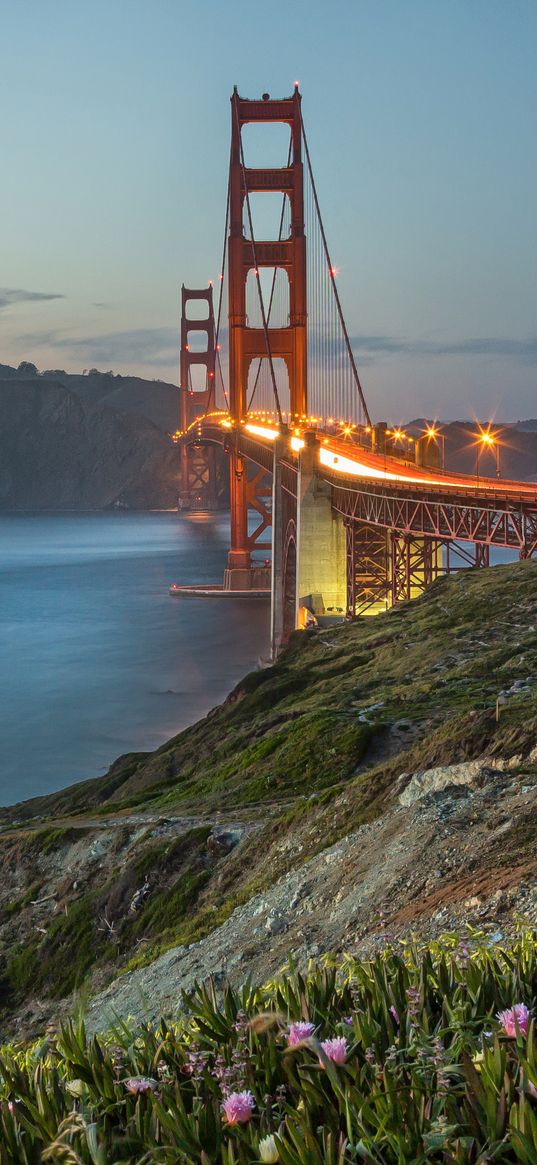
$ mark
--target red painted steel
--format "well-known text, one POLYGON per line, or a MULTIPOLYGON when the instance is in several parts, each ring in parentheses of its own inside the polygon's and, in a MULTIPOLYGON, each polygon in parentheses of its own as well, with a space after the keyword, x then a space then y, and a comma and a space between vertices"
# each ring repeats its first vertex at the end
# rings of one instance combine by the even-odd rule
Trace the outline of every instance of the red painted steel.
POLYGON ((203 289, 188 289, 183 285, 181 291, 181 341, 180 364, 181 426, 184 432, 195 419, 214 409, 215 399, 215 365, 216 359, 215 336, 215 328, 212 284, 203 289), (206 380, 204 390, 192 391, 190 372, 192 365, 203 365, 206 370, 206 380), (190 319, 187 314, 188 304, 192 302, 207 302, 207 319, 190 319), (192 350, 187 338, 192 331, 206 336, 206 350, 200 351, 192 350))
MULTIPOLYGON (((436 471, 417 470, 390 457, 368 454, 368 467, 397 472, 401 480, 378 483, 344 476, 324 469, 323 474, 332 486, 332 507, 344 519, 347 535, 347 614, 352 616, 387 607, 412 596, 430 584, 438 574, 468 566, 489 566, 491 546, 517 549, 520 558, 537 557, 537 489, 536 484, 494 479, 476 479, 460 474, 445 474, 439 485, 436 471)), ((272 471, 272 441, 252 434, 241 425, 233 440, 244 471, 246 465, 257 466, 267 475, 272 471)), ((290 455, 282 465, 281 487, 292 503, 291 515, 296 513, 298 455, 290 455)), ((363 450, 329 436, 327 448, 343 451, 347 457, 364 458, 363 450)), ((208 418, 202 427, 216 441, 230 444, 230 436, 208 418)), ((291 590, 287 569, 286 592, 291 590)))
MULTIPOLYGON (((216 363, 215 328, 212 285, 202 289, 189 289, 183 285, 181 291, 180 406, 181 430, 185 433, 191 426, 215 407, 215 369, 216 363), (188 318, 188 304, 193 301, 207 303, 207 317, 201 320, 188 318), (191 367, 198 364, 205 368, 205 386, 194 391, 191 380, 191 367), (196 333, 206 337, 206 346, 204 351, 194 350, 189 342, 189 333, 196 333)), ((184 505, 214 509, 218 501, 218 477, 214 447, 183 441, 181 445, 180 488, 180 499, 184 505)))
POLYGON ((398 482, 397 495, 387 488, 378 487, 335 484, 332 477, 334 510, 349 519, 390 530, 428 537, 441 541, 467 541, 472 543, 516 548, 521 557, 530 557, 537 552, 537 504, 522 499, 518 502, 497 496, 492 498, 453 497, 449 499, 436 496, 433 489, 427 497, 410 491, 404 495, 398 482))
MULTIPOLYGON (((296 86, 293 96, 279 100, 252 100, 241 98, 235 88, 231 101, 231 137, 228 263, 229 297, 229 393, 230 415, 236 423, 246 416, 248 373, 253 359, 283 357, 288 369, 291 413, 301 414, 307 411, 307 342, 306 243, 304 229, 301 99, 296 86), (250 328, 246 318, 246 284, 249 271, 262 267, 283 267, 289 276, 290 320, 288 327, 250 328), (285 193, 289 197, 291 212, 291 235, 288 240, 272 241, 245 239, 243 229, 245 201, 251 193, 268 190, 285 193), (288 123, 291 135, 291 164, 278 168, 246 168, 241 142, 241 130, 246 123, 288 123)), ((230 453, 231 495, 231 545, 228 557, 228 568, 240 570, 249 569, 252 549, 260 547, 259 539, 271 520, 263 500, 267 492, 266 484, 260 478, 248 479, 237 446, 231 442, 230 453), (252 506, 260 513, 261 521, 254 534, 248 534, 248 508, 252 506)))
MULTIPOLYGON (((291 98, 243 100, 235 89, 230 102, 232 115, 228 213, 229 347, 229 415, 207 417, 214 404, 215 351, 211 291, 183 291, 183 314, 181 330, 181 414, 183 431, 192 423, 191 406, 197 409, 199 438, 224 446, 230 460, 231 546, 228 557, 229 585, 249 587, 252 549, 269 549, 265 536, 271 521, 269 476, 272 472, 274 428, 260 420, 253 434, 246 423, 248 374, 253 360, 283 358, 288 369, 290 422, 298 437, 306 439, 301 422, 307 414, 307 302, 302 147, 305 142, 301 116, 301 99, 297 85, 291 98), (252 268, 257 276, 261 267, 284 268, 289 278, 290 305, 289 326, 271 328, 261 301, 263 328, 248 327, 246 313, 246 283, 252 268), (247 168, 240 136, 244 125, 282 122, 290 127, 291 147, 287 164, 279 168, 247 168), (291 212, 290 239, 258 240, 253 237, 249 195, 263 191, 276 191, 288 196, 291 212), (207 388, 192 403, 188 375, 191 363, 207 363, 207 388), (187 298, 208 298, 211 324, 186 319, 187 298), (208 353, 189 353, 187 332, 208 330, 208 353), (259 520, 252 534, 248 528, 248 510, 256 510, 259 520), (245 202, 251 237, 246 238, 243 230, 245 202)), ((471 565, 488 566, 491 546, 514 548, 522 559, 537 555, 537 488, 536 484, 469 476, 444 470, 439 448, 431 450, 424 438, 416 442, 416 463, 393 455, 383 423, 354 432, 342 425, 338 436, 329 421, 324 432, 318 429, 320 472, 331 485, 333 511, 342 516, 346 527, 348 613, 353 615, 407 599, 433 581, 440 570, 450 570, 455 552, 471 565)), ((294 609, 292 572, 295 554, 298 457, 290 453, 280 468, 286 535, 283 571, 289 610, 294 609)), ((280 422, 282 415, 273 373, 275 400, 280 422)))

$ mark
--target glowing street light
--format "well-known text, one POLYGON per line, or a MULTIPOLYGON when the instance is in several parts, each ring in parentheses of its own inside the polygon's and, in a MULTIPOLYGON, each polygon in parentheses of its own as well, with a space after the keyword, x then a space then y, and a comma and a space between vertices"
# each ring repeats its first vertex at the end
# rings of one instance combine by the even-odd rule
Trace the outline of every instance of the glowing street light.
POLYGON ((479 469, 482 453, 487 449, 494 453, 496 462, 496 476, 500 478, 500 444, 496 434, 490 431, 490 426, 486 429, 480 429, 476 445, 476 476, 479 476, 479 469))
POLYGON ((431 425, 430 423, 424 431, 423 429, 423 436, 436 444, 440 443, 441 453, 441 466, 442 470, 445 469, 445 436, 434 421, 431 425))

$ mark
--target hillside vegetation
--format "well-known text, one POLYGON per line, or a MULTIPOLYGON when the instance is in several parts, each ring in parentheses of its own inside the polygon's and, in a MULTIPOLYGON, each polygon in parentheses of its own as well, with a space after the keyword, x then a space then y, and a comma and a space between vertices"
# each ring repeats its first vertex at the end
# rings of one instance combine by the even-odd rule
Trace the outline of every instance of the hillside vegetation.
POLYGON ((422 599, 379 617, 312 633, 297 633, 275 666, 249 674, 223 705, 154 753, 121 757, 105 777, 1 811, 0 953, 5 1024, 24 1032, 38 1027, 67 1004, 73 990, 101 991, 101 1002, 92 1003, 92 1024, 102 1027, 110 1013, 154 1015, 177 1000, 181 987, 218 968, 238 983, 249 968, 262 981, 292 950, 301 965, 320 950, 365 949, 378 938, 382 911, 401 935, 419 931, 425 937, 472 919, 478 925, 508 927, 518 912, 537 920, 535 894, 537 798, 537 570, 534 562, 464 573, 435 584, 422 599))
POLYGON ((506 948, 485 944, 481 935, 459 936, 422 948, 388 942, 374 960, 333 959, 301 976, 293 967, 261 989, 248 983, 218 1000, 213 982, 184 998, 185 1014, 180 1022, 149 1025, 118 1024, 100 1039, 88 1039, 82 1022, 73 1020, 30 1049, 6 1047, 0 1053, 0 1162, 4 1165, 27 1165, 42 1160, 81 1165, 147 1165, 238 1165, 278 1161, 285 1165, 419 1165, 426 1162, 467 1165, 489 1162, 533 1164, 537 1159, 537 1051, 533 1013, 537 984, 537 943, 530 932, 506 948))
POLYGON ((320 801, 332 800, 344 789, 354 809, 375 814, 393 791, 393 776, 400 771, 403 751, 405 767, 412 771, 487 754, 513 756, 535 742, 537 707, 537 567, 533 560, 483 571, 464 571, 435 583, 420 600, 398 606, 382 616, 313 632, 297 632, 274 666, 253 672, 242 680, 221 707, 150 754, 128 754, 115 762, 106 776, 0 811, 0 820, 24 819, 29 815, 89 811, 109 812, 144 807, 154 812, 191 812, 235 809, 282 800, 307 807, 308 798, 329 789, 320 801), (502 706, 500 719, 496 720, 496 696, 516 683, 520 686, 502 706))

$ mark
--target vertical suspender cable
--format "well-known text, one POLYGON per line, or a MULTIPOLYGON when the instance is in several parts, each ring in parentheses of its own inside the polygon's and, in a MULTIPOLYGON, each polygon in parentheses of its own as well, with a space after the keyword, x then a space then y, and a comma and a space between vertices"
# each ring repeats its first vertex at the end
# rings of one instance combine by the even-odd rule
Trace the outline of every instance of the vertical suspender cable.
POLYGON ((367 423, 371 426, 371 421, 359 377, 342 310, 330 256, 325 232, 320 210, 304 124, 301 111, 300 112, 301 124, 308 169, 312 187, 312 191, 320 228, 324 251, 335 300, 337 311, 343 332, 346 349, 351 365, 356 386, 367 423))
POLYGON ((224 235, 221 266, 220 271, 220 283, 215 338, 216 363, 218 364, 224 398, 229 412, 229 402, 225 386, 219 352, 219 338, 221 318, 227 250, 230 203, 230 189, 231 163, 228 173, 228 179, 225 222, 224 235))

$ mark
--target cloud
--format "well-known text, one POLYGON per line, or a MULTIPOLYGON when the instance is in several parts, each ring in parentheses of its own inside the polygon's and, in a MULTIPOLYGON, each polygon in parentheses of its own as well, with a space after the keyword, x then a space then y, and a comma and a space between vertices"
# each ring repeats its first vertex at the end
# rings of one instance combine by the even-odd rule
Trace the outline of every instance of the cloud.
POLYGON ((372 362, 376 356, 389 355, 427 356, 432 357, 461 356, 478 356, 511 359, 530 365, 537 364, 537 337, 520 340, 505 337, 474 338, 452 341, 407 340, 385 335, 354 335, 350 337, 352 348, 357 354, 364 353, 366 358, 360 362, 372 362))
POLYGON ((47 301, 66 298, 62 293, 50 293, 34 291, 23 289, 0 288, 0 310, 7 307, 20 303, 47 301))
MULTIPOLYGON (((49 347, 70 354, 84 365, 132 366, 138 364, 168 366, 179 357, 179 327, 164 326, 152 328, 141 328, 84 336, 63 334, 57 330, 28 333, 17 338, 23 347, 29 348, 49 347)), ((515 339, 506 337, 470 338, 451 341, 408 339, 382 334, 354 334, 349 338, 359 366, 363 368, 374 364, 384 357, 432 358, 461 356, 509 360, 529 366, 537 366, 537 338, 515 339)), ((223 349, 226 349, 227 331, 222 327, 220 336, 223 349)), ((191 336, 193 351, 198 347, 195 336, 191 336)), ((15 294, 40 297, 40 293, 19 293, 15 294)), ((0 307, 4 293, 0 292, 0 307)))
POLYGON ((179 330, 171 327, 144 328, 87 336, 65 336, 53 330, 26 334, 19 337, 20 343, 29 347, 51 347, 76 356, 86 365, 95 365, 105 363, 109 365, 142 363, 165 366, 178 357, 179 345, 179 330))

